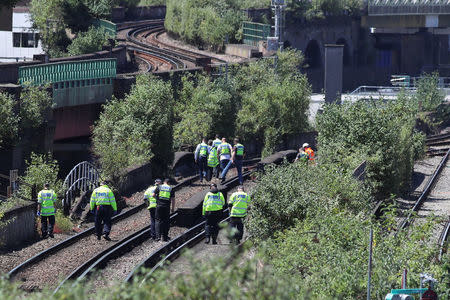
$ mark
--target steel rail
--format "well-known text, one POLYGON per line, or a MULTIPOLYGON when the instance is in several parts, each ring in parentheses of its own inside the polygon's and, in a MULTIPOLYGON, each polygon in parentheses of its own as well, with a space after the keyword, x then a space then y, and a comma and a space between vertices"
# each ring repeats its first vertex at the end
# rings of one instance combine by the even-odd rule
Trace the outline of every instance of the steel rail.
MULTIPOLYGON (((93 226, 75 235, 70 237, 63 241, 58 243, 55 245, 42 251, 34 256, 30 258, 18 265, 8 272, 8 275, 10 280, 21 271, 31 265, 38 262, 51 255, 73 244, 79 240, 86 237, 91 234, 93 234, 95 230, 95 226, 93 226)), ((112 222, 113 224, 130 216, 133 215, 146 208, 146 204, 141 204, 117 215, 112 218, 112 222)), ((188 178, 185 180, 174 186, 174 191, 184 186, 189 184, 199 176, 197 175, 188 178)))
POLYGON ((450 138, 450 133, 444 133, 446 134, 441 134, 430 136, 426 138, 426 142, 428 142, 440 140, 450 138))
POLYGON ((440 140, 436 140, 428 141, 427 139, 426 144, 428 146, 439 146, 446 145, 450 144, 450 140, 446 139, 442 139, 440 140))
POLYGON ((450 234, 450 215, 448 219, 444 228, 441 234, 439 241, 439 245, 440 249, 439 253, 438 260, 441 261, 443 255, 446 251, 445 245, 450 234))
POLYGON ((134 47, 128 47, 128 49, 134 51, 149 55, 154 56, 160 59, 161 60, 165 61, 173 67, 175 68, 179 68, 180 64, 181 63, 177 60, 159 53, 154 52, 144 48, 136 47, 132 46, 134 47))
POLYGON ((450 150, 449 149, 430 178, 424 190, 418 199, 415 203, 413 207, 409 212, 407 216, 402 222, 399 227, 399 231, 407 227, 410 223, 411 218, 414 212, 418 211, 423 202, 426 200, 438 178, 448 160, 450 154, 450 150))
MULTIPOLYGON (((147 44, 137 39, 136 36, 143 31, 147 30, 150 28, 146 27, 142 27, 144 28, 137 28, 130 30, 127 34, 127 40, 139 46, 145 48, 141 50, 143 50, 147 51, 151 54, 156 54, 168 60, 170 60, 176 63, 176 67, 180 69, 184 68, 186 67, 185 63, 181 61, 177 55, 175 55, 169 51, 164 50, 147 44)), ((154 29, 152 26, 151 30, 152 29, 154 29)))
POLYGON ((152 64, 143 58, 138 56, 135 57, 140 60, 146 64, 147 64, 147 70, 144 72, 147 73, 151 72, 153 68, 152 64))
MULTIPOLYGON (((164 255, 168 255, 174 251, 179 251, 183 248, 186 243, 203 231, 205 223, 204 220, 190 229, 176 237, 167 244, 161 247, 155 251, 136 266, 128 275, 125 280, 127 282, 131 282, 136 275, 140 274, 142 267, 153 268, 160 262, 164 255)), ((220 187, 222 187, 220 190, 224 192, 228 191, 239 183, 238 175, 224 182, 220 187)), ((243 178, 248 178, 253 171, 247 171, 242 174, 243 178)))

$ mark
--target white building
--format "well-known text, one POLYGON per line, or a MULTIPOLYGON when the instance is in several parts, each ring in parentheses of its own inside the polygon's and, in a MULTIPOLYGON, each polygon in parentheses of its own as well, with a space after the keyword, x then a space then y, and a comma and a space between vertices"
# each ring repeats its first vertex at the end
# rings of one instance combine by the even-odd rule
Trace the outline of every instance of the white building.
POLYGON ((39 39, 39 35, 38 31, 32 28, 32 24, 28 7, 19 7, 21 6, 13 8, 12 19, 12 31, 0 31, 0 62, 14 62, 19 61, 32 60, 34 54, 43 54, 41 42, 39 39))

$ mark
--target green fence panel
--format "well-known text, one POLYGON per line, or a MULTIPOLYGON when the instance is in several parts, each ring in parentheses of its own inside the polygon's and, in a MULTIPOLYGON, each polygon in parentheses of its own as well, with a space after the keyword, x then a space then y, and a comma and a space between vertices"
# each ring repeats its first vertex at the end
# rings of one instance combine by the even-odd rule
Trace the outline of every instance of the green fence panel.
POLYGON ((258 42, 262 40, 266 40, 269 35, 270 37, 271 30, 271 26, 267 24, 258 23, 250 22, 243 22, 243 40, 244 44, 246 44, 256 46, 258 42))
POLYGON ((100 78, 112 78, 116 77, 116 72, 117 64, 116 59, 98 59, 96 60, 90 60, 43 64, 19 68, 19 83, 22 85, 29 83, 33 85, 40 85, 58 82, 89 79, 100 78))
POLYGON ((107 20, 101 19, 95 19, 93 23, 93 24, 96 28, 100 28, 104 30, 105 32, 109 34, 113 37, 115 37, 117 33, 117 25, 114 23, 107 20))

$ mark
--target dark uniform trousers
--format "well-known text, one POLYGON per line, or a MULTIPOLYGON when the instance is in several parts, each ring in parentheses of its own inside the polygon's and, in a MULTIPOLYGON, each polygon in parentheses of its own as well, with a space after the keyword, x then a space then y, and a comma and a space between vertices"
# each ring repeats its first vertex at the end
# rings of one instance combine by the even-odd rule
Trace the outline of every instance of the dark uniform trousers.
POLYGON ((206 211, 205 214, 206 221, 205 224, 205 233, 206 237, 212 237, 213 242, 217 241, 217 237, 219 232, 219 228, 218 224, 220 221, 222 217, 222 211, 220 210, 218 211, 206 211))
POLYGON ((41 227, 42 237, 46 237, 48 232, 48 234, 53 234, 53 231, 55 223, 55 215, 50 215, 52 216, 41 216, 41 227))
POLYGON ((152 238, 156 238, 156 232, 155 228, 156 218, 155 220, 156 207, 154 207, 149 209, 150 215, 150 223, 151 221, 150 228, 150 234, 152 238))
POLYGON ((198 163, 200 175, 200 179, 203 179, 204 175, 203 171, 204 172, 207 172, 208 167, 207 166, 207 157, 205 156, 199 156, 198 159, 198 163))
POLYGON ((101 236, 103 230, 103 234, 108 235, 109 235, 111 228, 112 224, 111 220, 113 212, 111 205, 100 205, 96 207, 95 220, 95 227, 97 236, 101 236))
POLYGON ((167 239, 170 226, 170 200, 158 200, 156 210, 155 216, 156 220, 156 238, 161 238, 162 235, 163 239, 167 239))
POLYGON ((243 236, 244 228, 243 222, 243 218, 241 217, 231 217, 230 220, 230 224, 232 228, 236 228, 237 230, 237 231, 234 236, 234 239, 238 242, 240 242, 243 236))

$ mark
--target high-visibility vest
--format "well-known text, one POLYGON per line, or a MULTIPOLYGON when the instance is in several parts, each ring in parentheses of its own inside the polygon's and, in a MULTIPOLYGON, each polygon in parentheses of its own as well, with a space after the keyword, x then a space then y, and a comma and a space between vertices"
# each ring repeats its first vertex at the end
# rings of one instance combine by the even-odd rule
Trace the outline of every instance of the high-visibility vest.
POLYGON ((209 154, 207 163, 208 165, 208 167, 215 167, 219 165, 219 161, 217 155, 217 149, 214 147, 212 147, 209 154))
POLYGON ((225 205, 225 200, 223 195, 220 191, 216 193, 208 192, 205 196, 203 203, 203 215, 208 211, 217 211, 222 210, 224 205, 225 205))
POLYGON ((111 191, 107 185, 102 185, 94 190, 92 193, 90 201, 90 206, 91 210, 93 210, 95 206, 104 205, 111 205, 114 211, 118 210, 117 209, 117 206, 113 192, 111 191))
POLYGON ((43 189, 45 190, 41 190, 38 194, 38 201, 41 205, 41 210, 40 212, 41 216, 50 216, 55 215, 56 211, 55 207, 55 203, 57 199, 56 193, 52 190, 43 189))
POLYGON ((170 200, 171 196, 172 187, 166 184, 163 184, 159 186, 159 199, 162 200, 170 200))
POLYGON ((308 147, 306 149, 305 147, 305 152, 307 155, 309 160, 314 160, 314 150, 313 152, 312 148, 308 147))
POLYGON ((218 148, 222 143, 223 142, 219 139, 215 139, 213 142, 213 145, 217 150, 218 148))
POLYGON ((230 216, 233 217, 244 217, 247 215, 247 211, 248 205, 250 201, 250 196, 248 195, 244 192, 236 192, 231 195, 230 202, 228 203, 232 204, 232 206, 230 216))
POLYGON ((221 154, 230 154, 230 148, 231 148, 230 144, 226 143, 222 143, 220 146, 221 152, 221 154))
POLYGON ((307 162, 308 160, 308 156, 306 152, 302 150, 301 149, 298 155, 299 156, 297 156, 300 161, 307 162))
POLYGON ((144 199, 147 199, 149 202, 149 206, 146 208, 148 209, 155 208, 157 205, 157 201, 155 197, 153 197, 153 195, 157 187, 157 185, 155 185, 150 187, 145 191, 144 195, 144 199))
POLYGON ((199 156, 204 157, 206 157, 208 154, 208 146, 207 144, 202 142, 200 145, 199 154, 199 156))
POLYGON ((242 157, 244 154, 244 146, 241 144, 239 143, 235 145, 236 149, 236 154, 234 155, 242 157))

